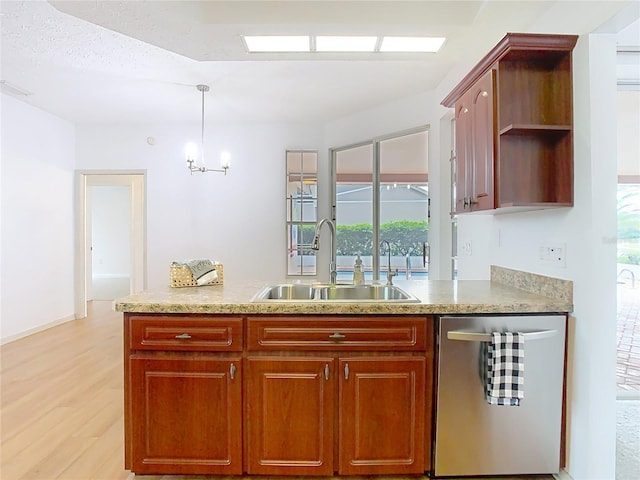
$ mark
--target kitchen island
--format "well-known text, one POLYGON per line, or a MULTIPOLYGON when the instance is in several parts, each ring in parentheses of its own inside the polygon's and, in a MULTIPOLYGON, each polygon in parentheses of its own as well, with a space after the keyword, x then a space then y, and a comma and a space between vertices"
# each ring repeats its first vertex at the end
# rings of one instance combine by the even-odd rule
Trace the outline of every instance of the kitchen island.
POLYGON ((289 475, 399 475, 431 472, 437 347, 436 326, 439 315, 531 315, 572 312, 571 282, 492 266, 492 281, 394 281, 421 301, 413 303, 373 302, 290 301, 254 302, 253 297, 267 282, 237 282, 225 278, 225 286, 158 289, 132 295, 114 302, 115 309, 124 313, 125 399, 125 467, 138 474, 289 475))

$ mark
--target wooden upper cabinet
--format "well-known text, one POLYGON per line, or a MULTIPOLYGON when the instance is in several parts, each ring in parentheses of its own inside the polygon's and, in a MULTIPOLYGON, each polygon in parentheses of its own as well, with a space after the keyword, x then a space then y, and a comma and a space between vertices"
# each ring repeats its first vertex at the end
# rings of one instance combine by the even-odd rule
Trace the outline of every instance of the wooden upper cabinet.
POLYGON ((473 144, 472 131, 472 121, 471 104, 470 100, 471 94, 467 92, 455 105, 456 154, 455 185, 455 213, 463 213, 468 207, 468 199, 472 189, 473 144))
POLYGON ((456 212, 460 213, 469 211, 494 209, 494 157, 495 147, 494 102, 494 83, 495 70, 490 70, 467 91, 455 104, 456 118, 456 212))
POLYGON ((572 93, 572 52, 578 37, 573 35, 507 34, 469 73, 441 103, 446 106, 455 108, 456 130, 456 165, 455 212, 460 213, 481 210, 494 210, 500 212, 569 206, 573 206, 573 116, 572 93))
POLYGON ((495 130, 494 125, 494 70, 491 70, 481 78, 471 90, 473 137, 473 175, 472 179, 473 193, 470 202, 471 206, 480 210, 492 209, 494 205, 494 145, 495 139, 494 134, 495 130))

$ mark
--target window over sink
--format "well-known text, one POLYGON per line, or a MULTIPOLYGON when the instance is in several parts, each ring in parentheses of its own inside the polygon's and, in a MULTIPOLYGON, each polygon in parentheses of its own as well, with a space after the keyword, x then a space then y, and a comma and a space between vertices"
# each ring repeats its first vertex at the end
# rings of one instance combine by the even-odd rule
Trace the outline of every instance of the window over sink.
POLYGON ((423 279, 428 277, 428 237, 429 203, 428 180, 428 126, 422 126, 410 130, 382 136, 360 143, 331 149, 332 207, 333 219, 336 223, 337 241, 336 247, 338 280, 348 282, 353 279, 353 266, 359 255, 362 259, 366 283, 384 278, 391 256, 391 268, 407 278, 423 279), (380 250, 380 243, 383 239, 388 241, 391 252, 380 250))

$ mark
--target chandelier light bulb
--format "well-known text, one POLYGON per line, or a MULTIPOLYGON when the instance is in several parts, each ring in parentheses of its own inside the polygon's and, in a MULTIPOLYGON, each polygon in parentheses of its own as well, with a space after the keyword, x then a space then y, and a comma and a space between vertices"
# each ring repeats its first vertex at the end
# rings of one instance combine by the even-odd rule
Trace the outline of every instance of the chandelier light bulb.
POLYGON ((221 162, 221 168, 225 169, 225 170, 229 168, 230 164, 231 154, 227 151, 223 151, 220 156, 221 162))
POLYGON ((185 155, 187 163, 195 162, 198 154, 198 148, 196 144, 194 143, 187 143, 185 147, 185 155))

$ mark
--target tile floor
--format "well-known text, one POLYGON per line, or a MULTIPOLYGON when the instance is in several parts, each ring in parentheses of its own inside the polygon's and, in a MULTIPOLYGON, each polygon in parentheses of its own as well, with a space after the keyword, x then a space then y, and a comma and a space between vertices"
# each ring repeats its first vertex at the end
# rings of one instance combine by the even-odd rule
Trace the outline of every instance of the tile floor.
POLYGON ((640 393, 640 279, 635 278, 635 286, 631 284, 630 279, 625 283, 619 283, 617 290, 618 295, 617 336, 617 360, 616 383, 619 391, 631 391, 640 393))

